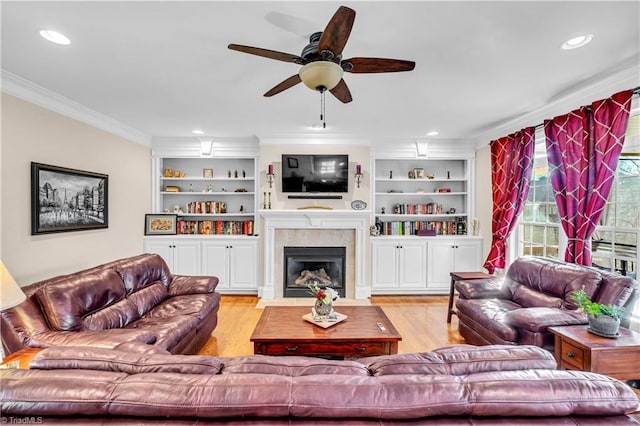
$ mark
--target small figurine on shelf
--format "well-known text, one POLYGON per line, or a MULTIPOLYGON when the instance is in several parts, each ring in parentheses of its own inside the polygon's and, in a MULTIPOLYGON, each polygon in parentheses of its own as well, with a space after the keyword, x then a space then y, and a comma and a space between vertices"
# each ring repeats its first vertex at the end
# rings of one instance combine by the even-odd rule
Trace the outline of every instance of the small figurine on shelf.
POLYGON ((389 179, 392 179, 393 177, 393 173, 392 169, 389 173, 389 179))
POLYGON ((240 205, 239 213, 240 211, 240 213, 244 213, 244 206, 242 205, 240 205))
POLYGON ((384 215, 386 211, 385 207, 381 207, 381 214, 384 215))
POLYGON ((245 178, 246 178, 246 172, 243 168, 242 173, 242 177, 245 178))
POLYGON ((189 192, 193 192, 193 185, 191 182, 189 185, 189 192))
POLYGON ((227 173, 228 178, 231 178, 231 170, 229 169, 227 173))
POLYGON ((234 172, 234 178, 238 178, 238 173, 237 168, 234 172))

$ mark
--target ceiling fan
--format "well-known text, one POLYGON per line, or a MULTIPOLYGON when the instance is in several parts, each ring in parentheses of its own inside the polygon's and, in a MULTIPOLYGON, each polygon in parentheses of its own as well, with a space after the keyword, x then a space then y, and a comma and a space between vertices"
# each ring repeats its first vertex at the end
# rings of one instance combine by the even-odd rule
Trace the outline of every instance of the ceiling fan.
POLYGON ((414 70, 415 62, 404 60, 380 58, 355 57, 347 59, 342 59, 342 53, 352 29, 355 17, 355 11, 342 5, 332 17, 323 32, 316 32, 311 35, 309 44, 303 48, 302 52, 299 56, 272 50, 255 47, 233 44, 228 45, 229 49, 277 60, 303 65, 298 74, 289 77, 266 92, 263 96, 270 97, 292 87, 301 82, 313 90, 317 90, 323 93, 328 90, 339 100, 344 103, 352 102, 352 97, 347 85, 342 77, 343 72, 358 73, 381 73, 407 71, 414 70))

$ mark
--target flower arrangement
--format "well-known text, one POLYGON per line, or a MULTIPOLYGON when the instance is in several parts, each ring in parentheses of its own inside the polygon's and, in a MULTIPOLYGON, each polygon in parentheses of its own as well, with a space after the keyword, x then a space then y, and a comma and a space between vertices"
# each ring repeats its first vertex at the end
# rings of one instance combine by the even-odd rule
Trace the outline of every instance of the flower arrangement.
POLYGON ((322 288, 318 286, 318 285, 314 283, 307 286, 309 295, 310 294, 317 299, 328 305, 339 298, 338 293, 334 289, 330 287, 322 288))

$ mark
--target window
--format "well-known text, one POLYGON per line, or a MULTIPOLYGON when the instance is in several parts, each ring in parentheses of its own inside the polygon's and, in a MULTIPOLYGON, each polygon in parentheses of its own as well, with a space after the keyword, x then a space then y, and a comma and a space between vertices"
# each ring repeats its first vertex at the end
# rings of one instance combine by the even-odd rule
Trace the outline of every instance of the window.
POLYGON ((560 219, 556 205, 548 169, 545 143, 543 130, 539 129, 536 133, 536 142, 534 156, 534 162, 528 197, 524 206, 519 225, 519 253, 523 255, 530 255, 554 258, 565 257, 560 250, 559 238, 560 234, 560 219))

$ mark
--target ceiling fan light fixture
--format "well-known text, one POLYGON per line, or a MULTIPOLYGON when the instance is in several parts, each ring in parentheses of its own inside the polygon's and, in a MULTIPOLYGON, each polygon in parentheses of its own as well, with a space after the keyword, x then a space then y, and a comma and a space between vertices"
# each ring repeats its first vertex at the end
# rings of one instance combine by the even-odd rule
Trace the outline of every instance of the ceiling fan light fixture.
POLYGON ((40 30, 40 35, 47 40, 56 44, 64 45, 68 45, 71 43, 70 39, 63 34, 53 30, 40 30))
POLYGON ((316 61, 305 65, 299 70, 299 76, 303 83, 309 88, 313 90, 331 90, 342 80, 343 70, 338 64, 328 61, 316 61))

